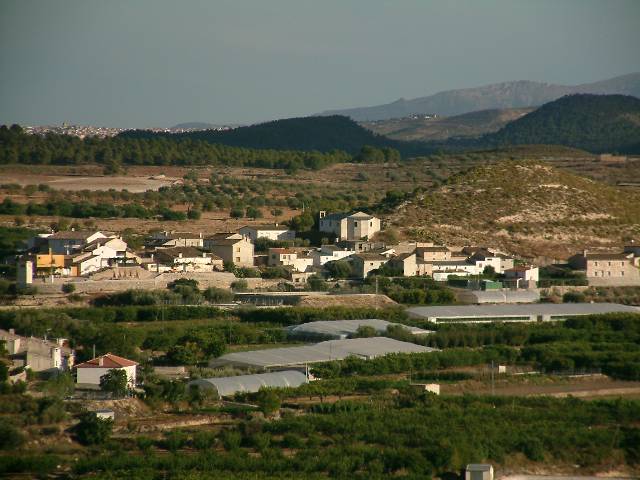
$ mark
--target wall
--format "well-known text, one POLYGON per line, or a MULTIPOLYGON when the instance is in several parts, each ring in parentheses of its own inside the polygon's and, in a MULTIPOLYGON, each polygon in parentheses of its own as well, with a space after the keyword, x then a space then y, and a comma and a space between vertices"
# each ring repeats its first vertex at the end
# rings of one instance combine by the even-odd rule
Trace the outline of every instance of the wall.
MULTIPOLYGON (((47 294, 60 293, 64 283, 73 283, 76 287, 76 293, 103 293, 123 291, 131 289, 163 289, 173 281, 181 278, 196 279, 199 283, 199 288, 204 289, 209 287, 230 288, 231 283, 238 279, 230 272, 178 272, 176 273, 163 273, 149 279, 119 279, 113 280, 105 279, 101 280, 60 278, 55 278, 52 283, 50 279, 34 281, 33 285, 37 288, 39 293, 47 294)), ((250 289, 261 288, 268 288, 276 285, 282 281, 281 279, 246 278, 246 280, 250 289)))

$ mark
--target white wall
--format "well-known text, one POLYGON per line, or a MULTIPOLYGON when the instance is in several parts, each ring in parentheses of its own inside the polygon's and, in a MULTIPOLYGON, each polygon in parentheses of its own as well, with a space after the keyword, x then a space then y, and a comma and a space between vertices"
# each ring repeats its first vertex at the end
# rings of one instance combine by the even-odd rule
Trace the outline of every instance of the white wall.
MULTIPOLYGON (((108 368, 96 367, 94 368, 77 368, 77 383, 83 383, 96 385, 100 385, 100 378, 114 368, 108 368)), ((127 374, 130 386, 135 386, 136 378, 136 366, 128 366, 117 370, 124 370, 127 374)))

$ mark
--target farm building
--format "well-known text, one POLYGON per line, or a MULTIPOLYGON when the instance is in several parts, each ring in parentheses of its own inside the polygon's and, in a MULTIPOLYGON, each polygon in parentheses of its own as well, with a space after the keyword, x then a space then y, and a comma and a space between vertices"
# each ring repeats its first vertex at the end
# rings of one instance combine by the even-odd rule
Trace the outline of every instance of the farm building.
POLYGON ((393 353, 421 353, 434 351, 434 349, 385 337, 374 337, 339 340, 330 340, 311 345, 296 347, 279 348, 229 353, 214 359, 210 363, 210 367, 233 366, 244 368, 267 369, 309 364, 344 359, 351 356, 369 359, 393 353))
POLYGON ((569 317, 610 313, 640 313, 640 307, 636 307, 610 303, 566 303, 564 304, 516 304, 441 306, 425 307, 412 307, 407 310, 411 316, 424 319, 434 323, 451 323, 456 322, 469 323, 509 322, 522 321, 528 322, 565 320, 569 317))
POLYGON ((263 387, 277 388, 296 387, 300 386, 308 382, 306 375, 300 371, 288 370, 268 373, 223 377, 200 379, 189 382, 189 386, 196 386, 203 389, 213 389, 219 397, 231 396, 238 392, 245 392, 250 393, 257 392, 263 387))
POLYGON ((360 327, 371 327, 379 334, 384 334, 389 326, 398 326, 403 328, 414 335, 425 335, 433 332, 415 327, 393 323, 384 320, 376 319, 357 319, 353 320, 335 320, 310 322, 293 326, 287 328, 289 336, 296 338, 340 339, 345 339, 355 335, 360 327))

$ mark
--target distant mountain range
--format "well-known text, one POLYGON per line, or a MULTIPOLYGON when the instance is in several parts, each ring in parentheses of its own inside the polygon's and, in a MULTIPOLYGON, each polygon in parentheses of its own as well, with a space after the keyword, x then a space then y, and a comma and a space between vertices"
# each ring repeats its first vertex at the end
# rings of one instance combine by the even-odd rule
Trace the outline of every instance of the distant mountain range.
POLYGON ((445 91, 428 96, 407 100, 402 98, 392 103, 367 107, 331 110, 323 112, 318 115, 345 115, 357 121, 372 121, 406 117, 412 114, 433 114, 445 116, 457 115, 480 110, 530 107, 544 104, 566 95, 580 93, 605 94, 620 94, 640 97, 640 73, 633 73, 598 82, 572 86, 560 85, 530 81, 517 81, 498 83, 480 87, 445 91))
MULTIPOLYGON (((156 132, 141 130, 123 132, 118 136, 128 138, 155 138, 162 137, 174 140, 198 140, 210 143, 255 149, 331 152, 338 149, 356 155, 363 146, 397 149, 404 158, 428 155, 440 151, 458 151, 497 148, 511 145, 534 144, 560 145, 582 149, 595 153, 604 152, 640 153, 640 99, 630 96, 577 94, 563 97, 547 104, 508 123, 498 131, 473 138, 451 138, 426 142, 397 140, 373 133, 345 116, 323 116, 283 119, 224 131, 208 130, 185 131, 180 133, 156 132)), ((483 120, 490 122, 495 121, 495 114, 475 114, 466 119, 478 129, 483 120)))

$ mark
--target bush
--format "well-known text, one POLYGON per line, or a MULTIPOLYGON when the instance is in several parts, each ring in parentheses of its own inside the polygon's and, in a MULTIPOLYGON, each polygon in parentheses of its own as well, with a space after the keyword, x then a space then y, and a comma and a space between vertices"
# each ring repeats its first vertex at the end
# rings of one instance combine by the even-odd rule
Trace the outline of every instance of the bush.
POLYGON ((20 430, 17 427, 10 423, 5 419, 0 419, 0 450, 8 450, 15 449, 21 446, 24 442, 24 437, 20 430))
POLYGON ((580 303, 584 302, 586 298, 584 294, 581 292, 570 291, 565 293, 562 298, 564 303, 580 303))
POLYGON ((68 294, 75 292, 76 288, 75 284, 71 283, 66 283, 62 285, 62 289, 63 293, 68 294))
POLYGON ((111 436, 113 424, 112 420, 98 418, 94 412, 85 412, 80 417, 80 421, 74 428, 74 432, 78 441, 82 444, 87 445, 95 445, 105 443, 111 436))
POLYGON ((232 290, 239 292, 244 292, 248 290, 248 282, 242 278, 231 283, 231 286, 232 290))
POLYGON ((234 298, 234 294, 227 290, 219 288, 213 287, 208 287, 203 293, 204 298, 209 302, 214 303, 228 303, 232 302, 234 298))

